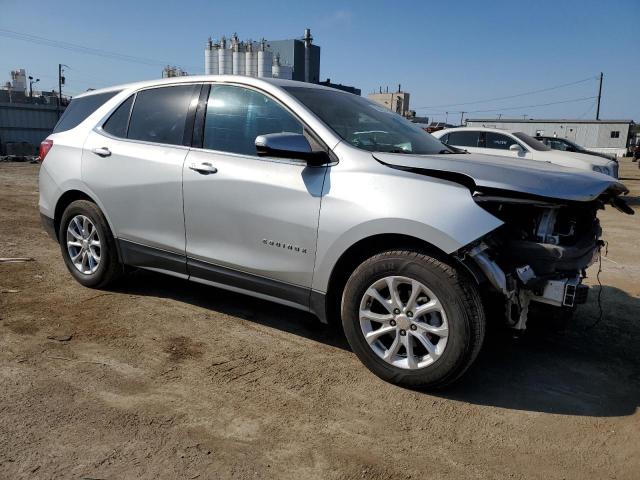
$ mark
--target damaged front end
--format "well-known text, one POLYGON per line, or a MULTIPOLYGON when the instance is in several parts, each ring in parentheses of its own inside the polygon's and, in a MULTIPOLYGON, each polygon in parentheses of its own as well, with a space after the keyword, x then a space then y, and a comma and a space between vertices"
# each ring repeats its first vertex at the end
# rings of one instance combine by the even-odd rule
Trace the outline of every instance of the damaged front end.
POLYGON ((476 204, 503 222, 501 226, 457 251, 454 255, 469 269, 479 283, 488 284, 490 292, 503 295, 505 301, 505 318, 510 326, 519 330, 525 330, 531 302, 569 310, 586 301, 588 289, 582 282, 586 275, 586 268, 596 260, 603 245, 597 212, 608 204, 626 214, 635 213, 621 197, 629 192, 623 184, 606 175, 572 169, 546 163, 485 155, 460 155, 456 154, 421 156, 374 153, 374 158, 388 167, 459 184, 468 188, 476 204))
POLYGON ((517 330, 525 330, 531 301, 571 310, 578 304, 586 302, 589 288, 581 282, 586 276, 586 269, 597 260, 604 243, 601 239, 602 231, 596 213, 607 204, 611 204, 627 213, 634 212, 623 204, 615 191, 604 193, 594 200, 583 202, 530 198, 477 192, 473 194, 476 203, 504 222, 502 226, 458 252, 458 256, 470 269, 481 272, 493 289, 505 297, 505 317, 509 326, 517 330))

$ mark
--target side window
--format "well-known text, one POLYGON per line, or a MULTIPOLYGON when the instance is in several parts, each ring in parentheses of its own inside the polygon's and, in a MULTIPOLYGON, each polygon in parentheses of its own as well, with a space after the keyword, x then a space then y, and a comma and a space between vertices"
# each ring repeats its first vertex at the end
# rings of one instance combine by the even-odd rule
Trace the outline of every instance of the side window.
POLYGON ((183 138, 188 111, 194 92, 201 87, 197 85, 178 85, 180 86, 159 87, 138 92, 134 103, 128 130, 128 138, 138 140, 175 145, 183 144, 183 138))
POLYGON ((555 150, 560 150, 564 151, 567 150, 567 146, 564 142, 557 140, 548 140, 546 143, 549 147, 555 150))
POLYGON ((444 134, 440 139, 441 142, 445 144, 449 144, 449 134, 444 134))
POLYGON ((59 120, 55 126, 52 133, 56 133, 73 129, 77 126, 100 107, 120 91, 112 91, 107 93, 93 94, 74 99, 67 107, 59 120))
POLYGON ((516 141, 507 136, 498 133, 490 132, 486 132, 485 135, 486 148, 497 149, 508 150, 510 146, 517 143, 516 141))
POLYGON ((242 87, 226 85, 213 85, 210 92, 205 117, 203 147, 207 149, 249 155, 256 155, 255 138, 260 135, 279 132, 303 133, 303 126, 284 108, 274 100, 261 93, 242 87))
POLYGON ((449 133, 449 139, 447 143, 454 146, 469 147, 478 147, 479 133, 481 132, 475 131, 455 131, 449 133))
POLYGON ((102 127, 104 131, 116 137, 122 138, 126 138, 130 112, 134 96, 132 95, 119 106, 112 114, 102 127))

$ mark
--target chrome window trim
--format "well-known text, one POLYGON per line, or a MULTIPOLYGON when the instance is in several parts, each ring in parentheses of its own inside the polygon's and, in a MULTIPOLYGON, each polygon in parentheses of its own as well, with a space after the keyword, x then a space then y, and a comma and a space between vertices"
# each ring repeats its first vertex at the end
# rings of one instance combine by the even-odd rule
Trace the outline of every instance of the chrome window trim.
POLYGON ((145 90, 184 85, 209 85, 212 87, 218 85, 227 85, 250 89, 264 95, 273 100, 293 116, 303 127, 311 132, 314 136, 320 140, 331 156, 332 161, 318 167, 333 166, 339 163, 339 160, 321 136, 294 112, 291 108, 268 92, 260 88, 253 86, 231 81, 201 81, 199 82, 184 82, 143 87, 131 92, 104 115, 93 129, 94 132, 110 139, 115 140, 151 146, 158 146, 190 150, 205 153, 211 153, 230 156, 247 159, 297 165, 306 165, 306 161, 293 159, 285 159, 273 157, 263 157, 209 149, 202 147, 196 147, 145 141, 114 136, 104 130, 103 126, 108 120, 118 107, 133 95, 134 97, 130 111, 127 127, 128 132, 130 120, 138 93, 145 90))
POLYGON ((128 134, 131 117, 138 93, 146 90, 186 85, 202 85, 204 82, 185 82, 162 85, 144 87, 132 92, 121 101, 116 104, 100 121, 93 129, 94 132, 111 139, 120 141, 140 144, 152 146, 158 146, 184 149, 189 150, 189 146, 147 141, 127 138, 125 137, 118 137, 107 132, 102 128, 117 109, 132 96, 134 97, 129 112, 127 123, 127 136, 128 134))

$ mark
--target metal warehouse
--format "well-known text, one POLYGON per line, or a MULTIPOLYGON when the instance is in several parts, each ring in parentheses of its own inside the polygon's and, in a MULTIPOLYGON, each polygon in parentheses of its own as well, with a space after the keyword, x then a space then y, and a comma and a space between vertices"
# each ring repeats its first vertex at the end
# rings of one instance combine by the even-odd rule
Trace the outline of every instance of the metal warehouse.
POLYGON ((40 143, 52 130, 59 118, 57 106, 53 105, 30 104, 26 103, 0 103, 0 154, 35 154, 40 143), (17 144, 27 146, 28 153, 22 146, 19 151, 14 151, 17 144))
POLYGON ((497 128, 512 131, 519 131, 532 136, 541 135, 565 138, 594 151, 619 156, 625 155, 627 147, 630 128, 634 122, 630 120, 587 120, 557 119, 467 119, 465 123, 469 126, 480 126, 497 128))

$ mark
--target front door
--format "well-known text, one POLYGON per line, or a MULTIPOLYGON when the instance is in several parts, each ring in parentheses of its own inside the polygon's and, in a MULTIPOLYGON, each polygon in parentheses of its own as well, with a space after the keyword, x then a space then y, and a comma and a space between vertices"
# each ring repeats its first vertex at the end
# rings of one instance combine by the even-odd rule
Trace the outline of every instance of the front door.
POLYGON ((511 137, 498 132, 485 131, 484 134, 484 143, 486 150, 481 153, 492 154, 503 156, 507 156, 515 158, 522 158, 531 159, 532 157, 530 151, 526 149, 526 147, 511 137), (518 151, 510 150, 511 145, 521 145, 522 150, 518 151))
POLYGON ((184 164, 184 205, 188 270, 192 277, 213 283, 261 293, 270 297, 301 305, 307 305, 313 272, 321 197, 326 167, 310 167, 302 160, 289 160, 257 156, 254 142, 257 135, 280 132, 304 133, 303 125, 278 101, 257 90, 234 85, 212 85, 206 107, 202 137, 202 148, 192 148, 184 164))

